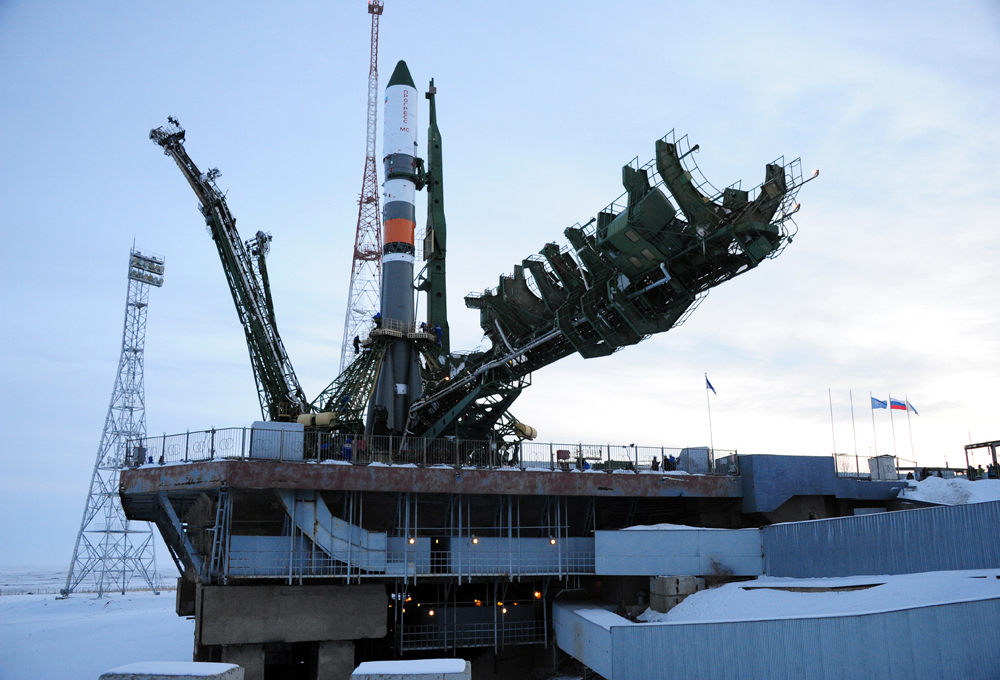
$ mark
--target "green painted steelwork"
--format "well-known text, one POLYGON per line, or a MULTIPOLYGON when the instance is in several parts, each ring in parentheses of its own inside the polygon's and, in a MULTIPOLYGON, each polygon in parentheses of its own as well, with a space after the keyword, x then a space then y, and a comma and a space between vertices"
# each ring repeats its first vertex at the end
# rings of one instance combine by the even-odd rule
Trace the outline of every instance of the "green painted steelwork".
POLYGON ((480 310, 480 325, 493 344, 491 350, 451 358, 448 379, 429 384, 426 394, 411 408, 409 430, 416 435, 489 438, 517 423, 506 410, 519 394, 529 373, 575 352, 586 358, 604 356, 679 325, 711 288, 757 266, 764 259, 776 257, 793 238, 791 215, 799 209, 793 198, 804 183, 798 159, 786 165, 780 160, 766 166, 764 184, 748 193, 735 186, 719 193, 701 177, 685 137, 675 143, 672 133, 656 143, 656 159, 641 167, 631 164, 623 168, 624 195, 583 226, 566 228, 567 248, 550 243, 515 267, 512 275, 501 276, 497 288, 465 297, 467 307, 480 310), (669 191, 681 214, 662 189, 669 191))
POLYGON ((427 325, 433 331, 438 325, 442 331, 440 354, 447 357, 450 353, 450 336, 447 307, 446 266, 447 241, 444 205, 441 136, 437 123, 435 99, 436 89, 432 78, 426 96, 429 101, 428 153, 427 168, 425 176, 427 192, 427 223, 423 249, 426 265, 423 277, 418 281, 417 289, 427 293, 427 325))
POLYGON ((169 124, 151 131, 150 138, 163 149, 165 154, 173 158, 198 197, 201 211, 217 248, 240 321, 244 329, 256 383, 261 410, 265 420, 294 420, 296 416, 309 410, 309 404, 295 374, 275 324, 263 258, 269 237, 259 234, 256 240, 256 266, 247 246, 239 237, 234 218, 215 182, 220 173, 214 168, 203 174, 188 156, 184 147, 185 131, 174 118, 168 118, 169 124))
POLYGON ((386 350, 398 338, 389 336, 380 336, 376 335, 366 340, 368 347, 361 351, 337 378, 315 398, 311 404, 312 410, 318 413, 323 412, 337 413, 337 419, 329 424, 332 429, 345 432, 363 432, 365 412, 374 389, 386 350))

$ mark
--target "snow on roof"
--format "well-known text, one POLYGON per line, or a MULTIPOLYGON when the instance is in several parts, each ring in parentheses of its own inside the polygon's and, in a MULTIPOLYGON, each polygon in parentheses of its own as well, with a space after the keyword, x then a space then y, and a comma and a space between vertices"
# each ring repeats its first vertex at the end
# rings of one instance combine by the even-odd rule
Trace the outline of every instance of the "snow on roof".
POLYGON ((649 610, 639 617, 644 622, 681 623, 738 621, 825 617, 865 614, 976 600, 1000 598, 1000 569, 987 570, 931 572, 889 576, 860 576, 841 578, 801 579, 765 577, 752 581, 733 583, 691 595, 664 615, 649 610))
POLYGON ((987 502, 1000 500, 1000 480, 989 479, 972 482, 962 477, 956 477, 948 479, 936 477, 930 477, 901 491, 899 497, 904 499, 921 501, 946 505, 956 505, 987 502))
POLYGON ((468 662, 462 659, 430 659, 408 660, 378 661, 363 662, 353 672, 352 677, 364 675, 391 675, 452 674, 465 672, 468 662))
POLYGON ((236 677, 230 672, 240 668, 237 664, 200 662, 162 661, 148 661, 128 664, 118 667, 106 672, 102 677, 113 674, 120 675, 145 675, 173 677, 221 677, 224 673, 229 673, 228 677, 236 677))
POLYGON ((655 530, 662 531, 666 530, 689 531, 717 531, 730 532, 734 530, 730 529, 707 528, 699 527, 695 527, 684 525, 680 525, 665 523, 653 525, 640 525, 623 528, 623 530, 655 530))
POLYGON ((613 626, 632 625, 632 622, 608 610, 600 608, 577 608, 575 613, 588 620, 599 625, 608 630, 613 626))

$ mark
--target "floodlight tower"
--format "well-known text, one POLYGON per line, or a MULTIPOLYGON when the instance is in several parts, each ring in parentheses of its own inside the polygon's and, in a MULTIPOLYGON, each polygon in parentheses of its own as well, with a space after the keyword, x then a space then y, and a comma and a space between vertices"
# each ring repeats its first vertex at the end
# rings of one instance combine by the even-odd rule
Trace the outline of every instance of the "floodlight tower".
POLYGON ((142 440, 146 435, 144 408, 143 359, 149 286, 161 287, 163 282, 164 260, 132 248, 130 255, 128 275, 129 284, 121 354, 115 383, 98 451, 82 521, 76 540, 71 563, 62 596, 67 597, 88 577, 92 578, 99 597, 106 592, 119 591, 123 593, 131 582, 140 581, 155 591, 155 558, 154 537, 151 523, 132 523, 126 518, 118 493, 119 471, 125 466, 128 442, 142 440))
POLYGON ((369 82, 368 87, 366 156, 362 190, 359 201, 359 211, 351 274, 339 371, 343 371, 349 359, 354 337, 362 335, 374 314, 380 310, 382 239, 378 187, 378 175, 376 157, 376 141, 378 86, 377 60, 379 18, 383 11, 383 0, 372 0, 368 5, 368 12, 372 15, 369 82))

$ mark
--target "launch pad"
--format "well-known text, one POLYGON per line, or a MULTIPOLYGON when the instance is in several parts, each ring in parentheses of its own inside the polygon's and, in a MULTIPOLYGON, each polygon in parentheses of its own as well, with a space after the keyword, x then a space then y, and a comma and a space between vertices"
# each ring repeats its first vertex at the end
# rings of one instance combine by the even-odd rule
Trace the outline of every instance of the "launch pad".
MULTIPOLYGON (((550 242, 499 277, 497 287, 465 296, 466 307, 476 310, 490 348, 462 353, 451 348, 447 309, 442 137, 436 118, 436 87, 430 82, 427 166, 417 149, 417 93, 407 65, 400 61, 386 87, 382 240, 354 254, 377 266, 380 306, 367 323, 348 312, 355 357, 315 399, 307 399, 278 333, 266 266, 271 234, 241 239, 214 170, 200 171, 185 150, 186 132, 174 117, 149 135, 175 162, 198 197, 247 339, 263 419, 253 426, 133 440, 128 445, 129 468, 121 473, 120 495, 129 518, 156 522, 181 573, 176 611, 196 619, 195 659, 241 662, 249 679, 263 678, 265 665, 304 668, 308 678, 342 678, 353 662, 426 652, 499 654, 528 645, 551 651, 552 605, 558 598, 587 595, 635 607, 647 576, 614 548, 598 545, 597 536, 641 523, 740 529, 782 521, 851 515, 856 507, 888 507, 900 485, 839 479, 830 458, 749 456, 703 447, 684 448, 536 443, 537 431, 509 410, 536 371, 576 352, 587 359, 605 356, 681 325, 709 290, 779 255, 795 235, 796 194, 805 183, 798 160, 767 163, 762 184, 746 191, 737 183, 719 191, 702 176, 693 158, 699 147, 672 132, 655 143, 655 159, 622 167, 623 194, 585 223, 565 228, 566 246, 550 242), (428 190, 426 231, 416 237, 415 191, 428 190), (416 296, 427 295, 425 320, 417 320, 416 296)), ((369 148, 361 210, 369 226, 378 222, 370 80, 369 148)), ((757 574, 761 558, 739 554, 735 574, 757 574)), ((382 4, 370 4, 374 28, 382 4)))

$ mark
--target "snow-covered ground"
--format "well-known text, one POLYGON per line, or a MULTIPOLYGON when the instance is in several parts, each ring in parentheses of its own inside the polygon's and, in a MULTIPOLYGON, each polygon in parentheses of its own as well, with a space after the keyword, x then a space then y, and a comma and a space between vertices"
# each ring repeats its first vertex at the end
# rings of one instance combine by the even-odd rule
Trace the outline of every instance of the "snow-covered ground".
POLYGON ((148 592, 138 592, 95 599, 92 594, 79 594, 64 600, 56 600, 53 595, 0 595, 0 680, 93 680, 112 668, 139 661, 190 661, 192 657, 194 621, 176 616, 174 609, 174 591, 168 591, 158 596, 148 592))
MULTIPOLYGON (((67 571, 67 567, 35 566, 0 567, 0 596, 31 594, 58 594, 65 585, 67 571)), ((155 582, 160 590, 175 588, 177 571, 170 565, 155 575, 155 582)), ((81 593, 96 592, 96 585, 91 578, 86 578, 77 586, 76 591, 81 593)), ((129 585, 128 590, 143 590, 146 586, 137 579, 129 585)))
POLYGON ((757 580, 728 584, 691 595, 665 614, 648 610, 638 618, 642 621, 680 623, 722 621, 761 620, 848 615, 890 611, 932 605, 1000 597, 1000 569, 987 570, 932 572, 891 576, 863 576, 840 578, 804 579, 763 577, 757 580), (858 588, 850 590, 829 589, 858 588))
POLYGON ((0 596, 26 594, 57 594, 65 584, 67 569, 63 568, 28 566, 18 566, 20 567, 0 568, 0 596))
POLYGON ((936 477, 930 477, 917 483, 911 482, 909 487, 900 492, 899 498, 949 505, 955 505, 986 502, 1000 500, 1000 480, 979 480, 972 482, 963 477, 958 477, 947 479, 936 477))

